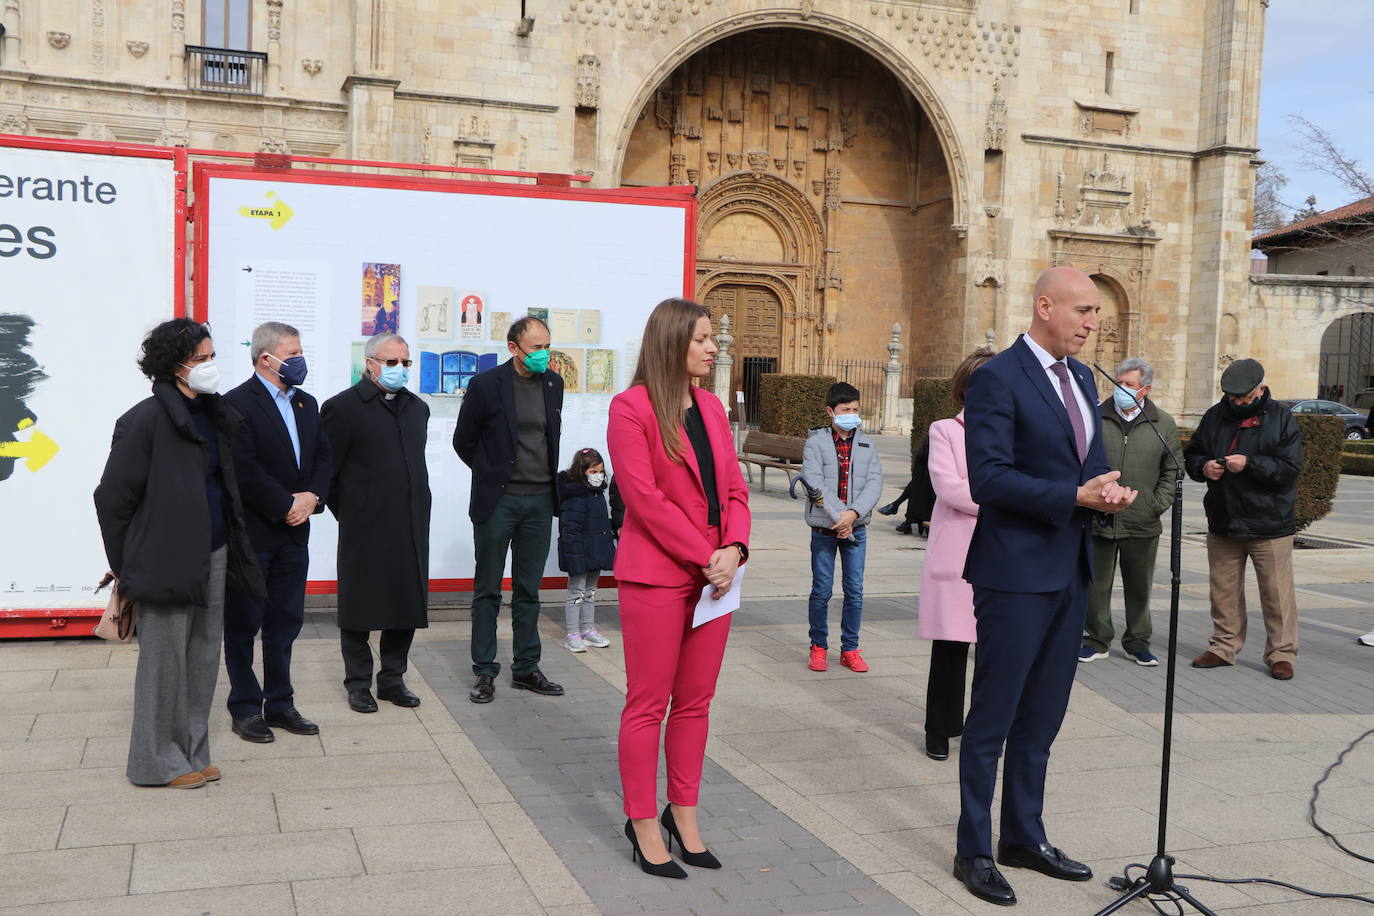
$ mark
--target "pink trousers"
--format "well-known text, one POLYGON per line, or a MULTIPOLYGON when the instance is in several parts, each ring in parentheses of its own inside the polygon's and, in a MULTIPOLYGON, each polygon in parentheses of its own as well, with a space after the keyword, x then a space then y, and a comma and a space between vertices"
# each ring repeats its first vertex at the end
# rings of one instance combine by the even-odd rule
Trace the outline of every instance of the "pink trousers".
POLYGON ((731 614, 693 629, 690 621, 703 584, 677 587, 662 587, 623 582, 619 584, 620 617, 627 678, 626 704, 621 716, 618 749, 626 816, 634 820, 657 817, 657 775, 660 734, 666 712, 667 726, 663 741, 667 765, 667 801, 685 807, 696 806, 708 734, 709 711, 728 638, 731 614))

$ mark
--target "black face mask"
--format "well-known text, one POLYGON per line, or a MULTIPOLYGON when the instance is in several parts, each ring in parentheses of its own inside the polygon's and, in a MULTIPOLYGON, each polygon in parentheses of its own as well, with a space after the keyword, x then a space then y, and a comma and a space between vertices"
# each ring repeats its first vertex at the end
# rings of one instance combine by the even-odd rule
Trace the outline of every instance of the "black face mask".
POLYGON ((1228 396, 1222 398, 1222 404, 1229 415, 1238 420, 1243 420, 1256 416, 1264 411, 1268 405, 1270 396, 1267 388, 1260 396, 1247 405, 1237 405, 1228 396))

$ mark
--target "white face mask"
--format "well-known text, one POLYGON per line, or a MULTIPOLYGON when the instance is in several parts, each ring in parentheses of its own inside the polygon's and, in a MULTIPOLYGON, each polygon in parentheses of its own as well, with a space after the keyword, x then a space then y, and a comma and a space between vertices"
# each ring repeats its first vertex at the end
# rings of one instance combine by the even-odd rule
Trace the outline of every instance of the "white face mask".
POLYGON ((598 489, 604 485, 606 481, 606 476, 604 472, 598 473, 591 473, 587 475, 587 483, 591 486, 598 489))
POLYGON ((217 364, 213 361, 208 361, 193 367, 180 364, 184 367, 189 369, 185 382, 188 388, 200 394, 211 394, 216 393, 220 378, 217 364))

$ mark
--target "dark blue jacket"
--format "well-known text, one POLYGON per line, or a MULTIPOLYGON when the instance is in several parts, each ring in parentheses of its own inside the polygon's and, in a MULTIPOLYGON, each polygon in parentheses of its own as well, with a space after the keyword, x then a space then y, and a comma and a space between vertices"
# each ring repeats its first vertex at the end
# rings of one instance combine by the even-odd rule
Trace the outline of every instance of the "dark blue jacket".
POLYGON ((595 489, 585 483, 571 480, 565 471, 559 471, 557 481, 561 504, 559 520, 558 555, 560 569, 573 575, 596 570, 610 570, 614 567, 615 545, 610 516, 604 489, 595 489))
POLYGON ((304 544, 309 540, 310 521, 294 527, 284 522, 296 492, 314 492, 321 500, 316 512, 323 512, 332 474, 332 449, 321 428, 319 411, 316 400, 301 389, 296 389, 291 401, 299 438, 301 459, 298 467, 287 427, 275 403, 260 379, 255 374, 223 396, 246 421, 245 428, 235 441, 234 462, 239 486, 243 499, 248 533, 256 551, 263 552, 274 550, 289 542, 304 544))
MULTIPOLYGON (((970 492, 980 509, 963 576, 974 586, 1009 592, 1042 593, 1063 590, 1077 574, 1090 582, 1093 568, 1091 528, 1098 514, 1076 506, 1077 486, 1109 471, 1102 437, 1100 413, 1093 409, 1088 454, 1081 464, 1078 458, 1069 417, 1044 368, 1021 338, 972 373, 965 398, 965 434, 970 492)), ((1067 366, 1091 406, 1097 404, 1097 395, 1089 369, 1070 357, 1067 366)))

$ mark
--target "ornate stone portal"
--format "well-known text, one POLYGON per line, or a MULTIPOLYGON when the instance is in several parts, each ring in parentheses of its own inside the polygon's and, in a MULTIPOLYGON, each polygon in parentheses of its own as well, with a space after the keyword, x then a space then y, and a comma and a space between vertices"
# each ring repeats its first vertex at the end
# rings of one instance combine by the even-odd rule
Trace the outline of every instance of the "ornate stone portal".
POLYGON ((641 114, 626 151, 623 184, 693 183, 700 187, 697 296, 718 314, 731 316, 737 389, 750 371, 806 372, 821 364, 847 359, 884 360, 883 345, 894 323, 927 328, 913 358, 927 358, 930 349, 957 349, 959 329, 933 321, 937 284, 964 245, 951 228, 951 191, 945 162, 929 122, 916 101, 879 62, 841 40, 798 30, 764 29, 724 39, 684 62, 659 86, 641 114))

